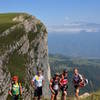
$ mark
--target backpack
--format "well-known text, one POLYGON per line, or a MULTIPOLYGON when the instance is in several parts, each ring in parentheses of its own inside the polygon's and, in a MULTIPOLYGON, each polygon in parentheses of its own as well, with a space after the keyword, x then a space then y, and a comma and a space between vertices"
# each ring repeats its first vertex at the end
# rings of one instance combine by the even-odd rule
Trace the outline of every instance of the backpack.
POLYGON ((79 74, 76 78, 74 75, 74 84, 76 85, 80 85, 78 86, 83 87, 87 85, 88 83, 88 79, 87 79, 81 75, 79 74), (84 82, 81 82, 82 81, 84 82))

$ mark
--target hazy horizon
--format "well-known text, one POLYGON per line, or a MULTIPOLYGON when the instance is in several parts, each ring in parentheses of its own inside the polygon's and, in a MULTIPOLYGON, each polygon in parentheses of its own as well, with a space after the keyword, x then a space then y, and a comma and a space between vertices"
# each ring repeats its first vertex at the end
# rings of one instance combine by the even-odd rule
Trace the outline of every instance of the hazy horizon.
POLYGON ((100 1, 98 0, 42 0, 44 1, 38 0, 32 0, 28 1, 22 0, 1 0, 0 3, 0 13, 17 12, 23 12, 31 14, 35 16, 41 20, 46 26, 48 31, 49 36, 48 39, 49 44, 49 49, 50 53, 55 52, 53 53, 58 53, 65 54, 65 51, 67 55, 74 56, 96 56, 100 56, 99 53, 100 49, 99 47, 100 39, 98 38, 99 34, 97 36, 97 33, 100 33, 100 1), (89 43, 86 41, 89 40, 89 43), (61 35, 59 38, 59 34, 61 35), (52 38, 49 37, 52 36, 52 38), (93 34, 88 34, 91 33, 93 34), (70 34, 71 36, 68 35, 70 34), (83 38, 82 36, 83 34, 83 38), (74 44, 73 42, 74 40, 74 44), (67 45, 66 43, 67 41, 67 45), (68 43, 69 41, 69 45, 68 43), (67 36, 69 37, 66 37, 67 36), (60 40, 62 41, 59 41, 60 40))

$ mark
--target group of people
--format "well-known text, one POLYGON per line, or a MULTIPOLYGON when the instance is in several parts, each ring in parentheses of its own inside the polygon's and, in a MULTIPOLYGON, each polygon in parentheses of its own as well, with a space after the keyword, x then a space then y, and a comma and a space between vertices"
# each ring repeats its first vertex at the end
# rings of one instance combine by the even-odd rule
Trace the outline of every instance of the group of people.
MULTIPOLYGON (((57 73, 55 73, 54 78, 53 76, 50 80, 49 86, 51 93, 51 100, 57 100, 58 92, 61 91, 62 93, 61 100, 66 100, 67 95, 68 83, 68 71, 66 70, 64 70, 61 74, 57 73)), ((34 89, 34 99, 32 100, 41 100, 42 96, 42 89, 45 83, 45 80, 41 70, 39 70, 36 75, 35 75, 31 81, 31 84, 34 89)), ((74 70, 73 81, 73 85, 75 89, 75 95, 77 99, 78 100, 79 100, 79 92, 80 88, 85 86, 88 82, 88 80, 80 74, 79 73, 78 69, 76 67, 74 70)), ((10 87, 9 93, 13 98, 13 100, 20 100, 18 99, 20 95, 21 93, 22 95, 22 87, 20 83, 18 83, 18 78, 19 77, 15 76, 11 79, 13 80, 12 87, 11 89, 10 87)))
POLYGON ((68 77, 67 79, 68 74, 67 70, 64 70, 62 74, 60 76, 59 73, 56 73, 52 79, 50 81, 49 88, 50 86, 51 94, 51 100, 57 100, 57 96, 60 89, 62 92, 62 96, 61 100, 66 100, 67 91, 68 85, 68 77))
MULTIPOLYGON (((56 73, 52 79, 50 81, 49 88, 50 86, 51 94, 51 100, 57 100, 58 92, 61 91, 62 93, 61 100, 66 100, 68 85, 68 71, 66 70, 64 70, 62 74, 59 75, 59 73, 56 73)), ((81 88, 88 84, 88 80, 80 74, 79 73, 78 69, 76 67, 74 70, 73 81, 73 85, 75 89, 75 95, 77 99, 78 100, 79 100, 79 92, 80 88, 81 88)))

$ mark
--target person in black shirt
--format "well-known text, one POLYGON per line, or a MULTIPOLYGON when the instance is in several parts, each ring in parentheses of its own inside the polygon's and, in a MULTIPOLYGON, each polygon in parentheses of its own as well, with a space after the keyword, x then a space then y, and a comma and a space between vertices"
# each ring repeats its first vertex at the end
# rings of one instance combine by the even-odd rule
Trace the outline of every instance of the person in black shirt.
POLYGON ((51 91, 51 100, 57 100, 57 97, 59 89, 59 73, 56 73, 53 78, 51 78, 50 82, 49 87, 51 91))

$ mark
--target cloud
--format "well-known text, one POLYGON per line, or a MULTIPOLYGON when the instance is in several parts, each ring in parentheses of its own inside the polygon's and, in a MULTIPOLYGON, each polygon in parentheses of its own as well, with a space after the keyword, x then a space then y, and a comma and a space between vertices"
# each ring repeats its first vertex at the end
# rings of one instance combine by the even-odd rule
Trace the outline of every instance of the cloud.
POLYGON ((62 25, 56 25, 48 26, 48 31, 51 32, 60 33, 58 32, 62 33, 60 32, 71 33, 78 33, 83 31, 86 32, 100 32, 100 24, 90 23, 81 23, 83 22, 79 23, 80 22, 76 23, 69 23, 62 25))
POLYGON ((65 19, 66 21, 70 20, 70 17, 66 16, 65 19))

